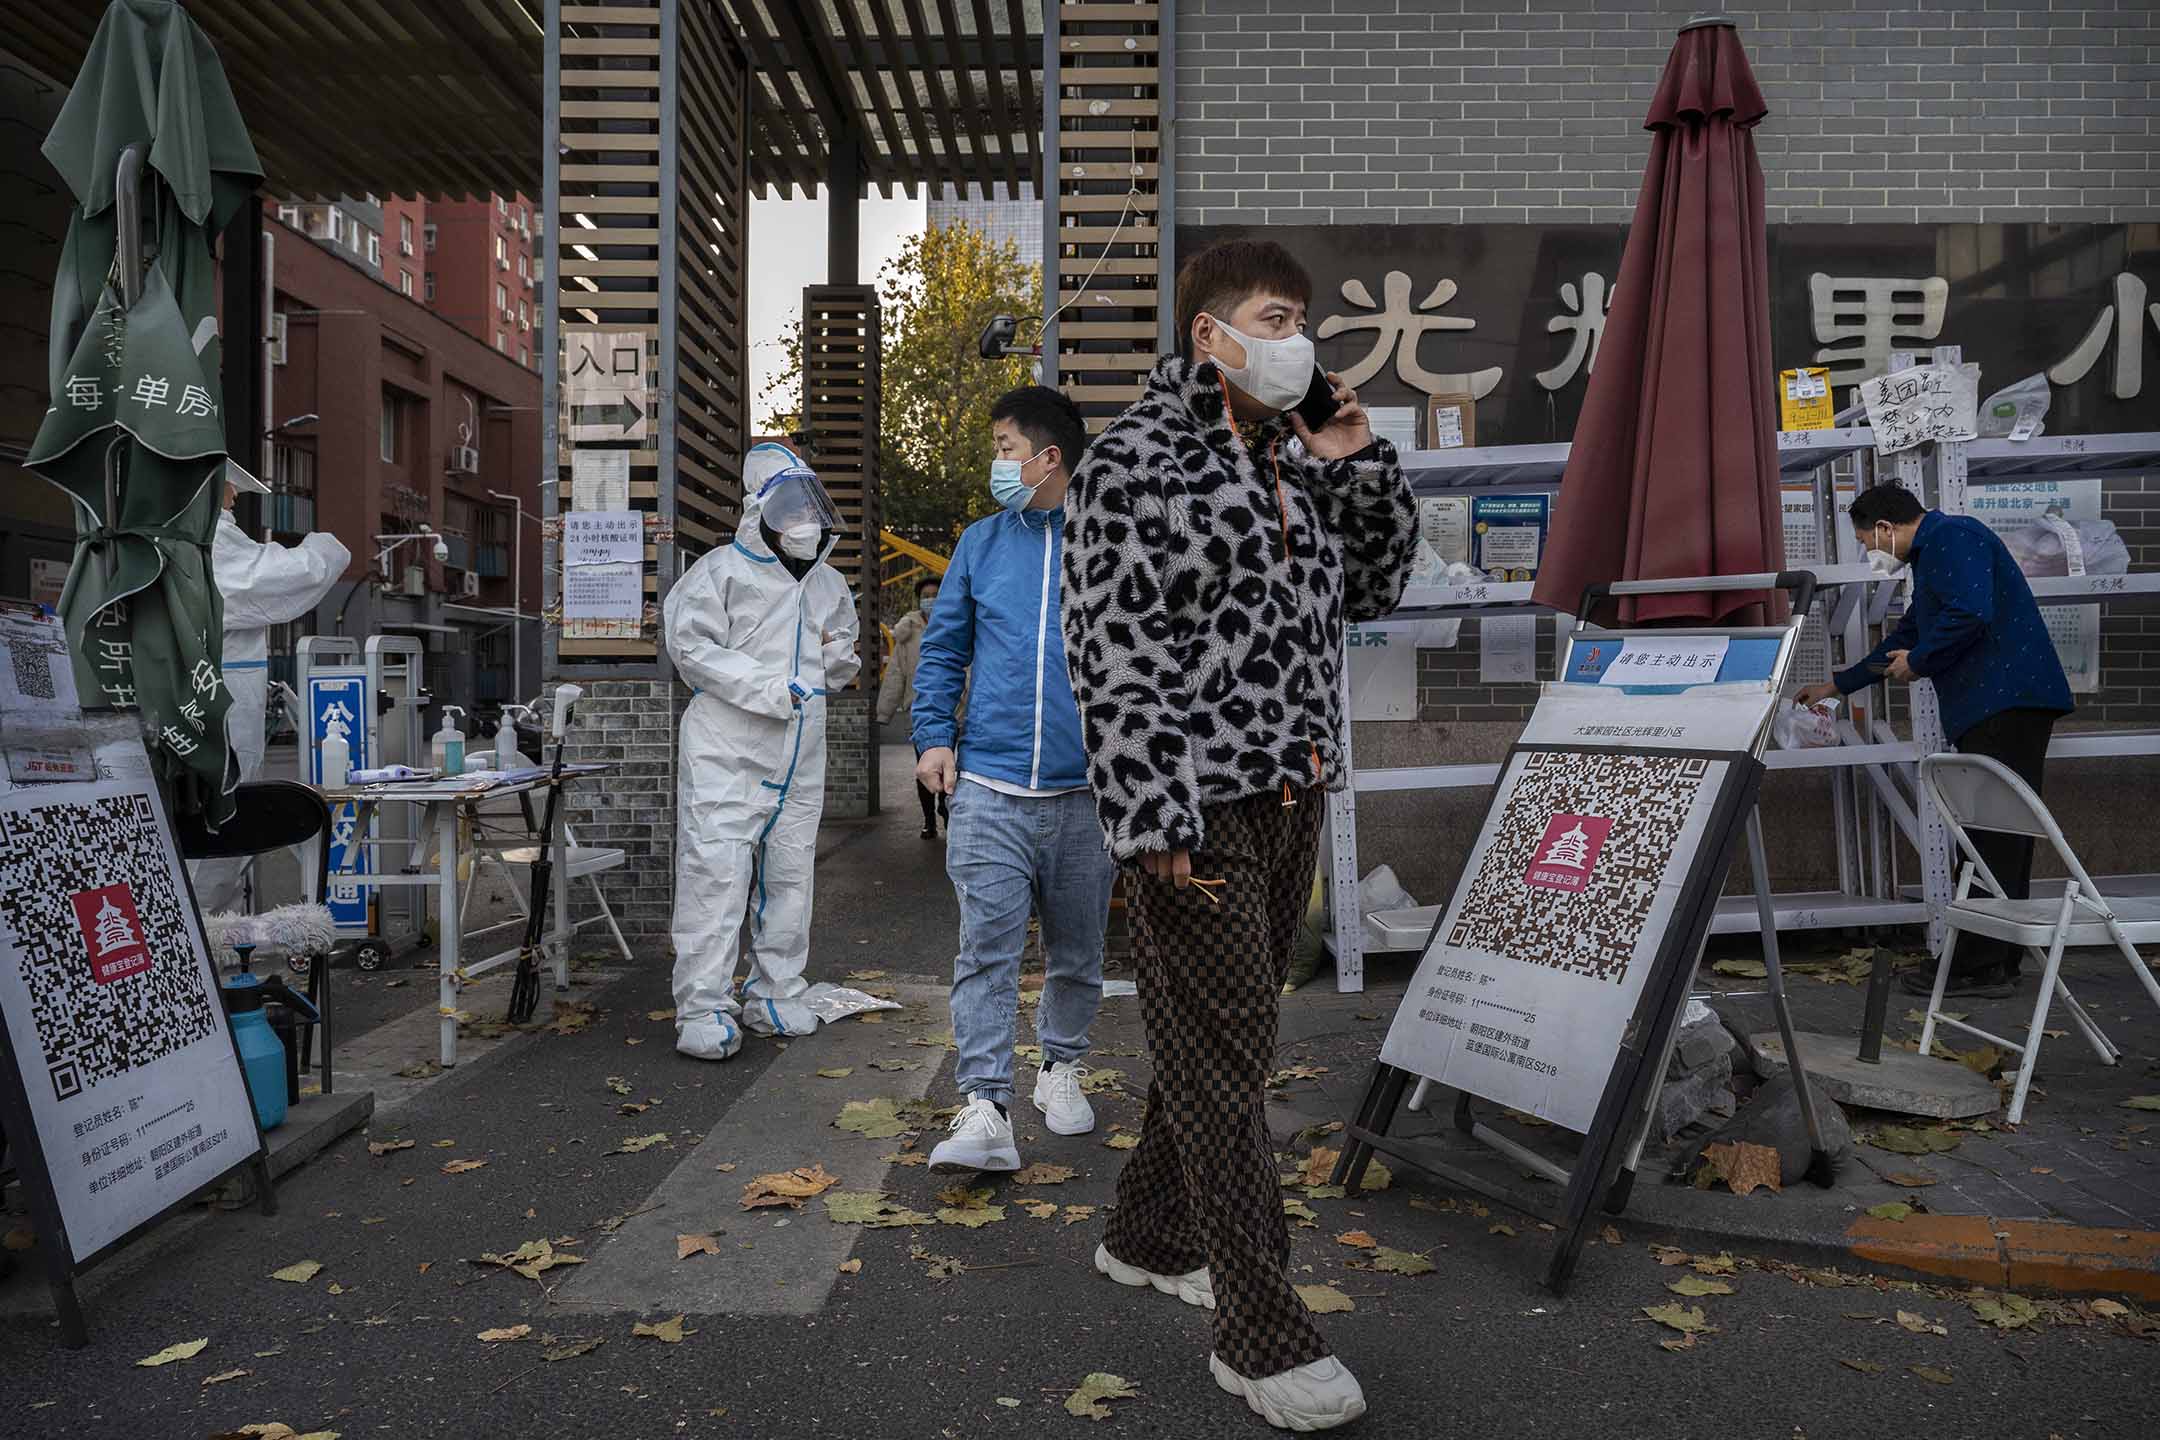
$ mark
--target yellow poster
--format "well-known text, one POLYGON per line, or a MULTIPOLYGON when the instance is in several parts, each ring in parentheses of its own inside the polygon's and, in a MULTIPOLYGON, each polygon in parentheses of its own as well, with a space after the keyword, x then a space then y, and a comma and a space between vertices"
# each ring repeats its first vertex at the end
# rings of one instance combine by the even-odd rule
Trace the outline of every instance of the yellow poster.
POLYGON ((1827 369, 1819 366, 1781 371, 1779 379, 1780 409, 1780 429, 1786 431, 1829 429, 1833 423, 1833 410, 1827 369))

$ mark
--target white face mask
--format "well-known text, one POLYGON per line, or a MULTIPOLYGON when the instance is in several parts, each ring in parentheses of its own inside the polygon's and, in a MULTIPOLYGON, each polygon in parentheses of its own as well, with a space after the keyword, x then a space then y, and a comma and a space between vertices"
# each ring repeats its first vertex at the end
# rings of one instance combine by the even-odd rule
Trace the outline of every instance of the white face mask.
POLYGON ((1315 369, 1314 345, 1303 333, 1268 340, 1247 336, 1217 317, 1213 317, 1219 330, 1245 348, 1246 364, 1236 367, 1217 357, 1216 363, 1233 384, 1263 406, 1280 413, 1301 401, 1311 387, 1315 369))
MULTIPOLYGON (((1874 548, 1872 543, 1867 551, 1869 563, 1876 574, 1887 577, 1898 575, 1906 568, 1906 561, 1897 557, 1892 549, 1886 548, 1874 548)), ((1893 531, 1891 545, 1895 543, 1893 531)))
POLYGON ((811 560, 816 558, 822 531, 820 526, 812 522, 805 522, 787 527, 780 535, 780 547, 785 554, 799 560, 811 560))

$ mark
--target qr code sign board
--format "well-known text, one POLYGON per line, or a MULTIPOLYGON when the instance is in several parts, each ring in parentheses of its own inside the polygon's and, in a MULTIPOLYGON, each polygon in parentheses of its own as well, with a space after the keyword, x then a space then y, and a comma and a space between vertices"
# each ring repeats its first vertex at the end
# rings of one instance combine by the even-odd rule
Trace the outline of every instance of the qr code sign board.
POLYGON ((1637 754, 1533 751, 1526 753, 1480 866, 1446 939, 1451 948, 1471 949, 1607 981, 1618 981, 1626 972, 1710 765, 1705 758, 1637 754))
POLYGON ((168 861, 162 827, 151 799, 141 792, 62 800, 58 790, 45 792, 38 804, 0 811, 0 926, 24 991, 52 1096, 60 1101, 210 1037, 219 1021, 194 939, 189 904, 168 861))

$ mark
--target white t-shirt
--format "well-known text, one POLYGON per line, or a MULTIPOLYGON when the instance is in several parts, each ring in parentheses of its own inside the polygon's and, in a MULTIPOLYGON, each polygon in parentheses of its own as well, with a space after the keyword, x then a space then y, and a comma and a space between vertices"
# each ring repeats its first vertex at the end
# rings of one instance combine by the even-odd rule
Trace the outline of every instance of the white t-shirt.
POLYGON ((1052 798, 1086 789, 1085 785, 1055 789, 1045 789, 1033 788, 964 771, 960 773, 960 779, 974 783, 1001 794, 1018 798, 1052 798))

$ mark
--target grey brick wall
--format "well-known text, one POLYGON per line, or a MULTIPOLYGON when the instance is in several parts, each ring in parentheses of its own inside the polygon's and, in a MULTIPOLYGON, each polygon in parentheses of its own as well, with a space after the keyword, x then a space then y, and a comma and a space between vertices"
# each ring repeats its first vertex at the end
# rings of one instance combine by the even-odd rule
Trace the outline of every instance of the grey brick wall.
MULTIPOLYGON (((572 761, 606 761, 616 767, 602 779, 574 784, 564 794, 568 820, 582 844, 623 848, 627 864, 598 876, 604 897, 627 937, 668 937, 673 893, 677 732, 689 691, 672 681, 640 680, 579 681, 585 688, 565 758, 572 761)), ((573 919, 593 914, 589 888, 581 881, 570 890, 573 919)), ((592 944, 596 932, 587 930, 582 943, 592 944)))
POLYGON ((848 693, 828 697, 824 815, 833 818, 863 818, 877 813, 878 779, 878 748, 872 726, 872 696, 865 694, 848 693))
MULTIPOLYGON (((1680 0, 1179 0, 1176 38, 1178 223, 1430 223, 1626 221, 1631 214, 1649 141, 1639 125, 1680 23, 1703 6, 1680 0)), ((1736 0, 1716 8, 1735 19, 1771 113, 1756 131, 1771 222, 2119 221, 2160 219, 2160 7, 2151 0, 1939 0, 1887 9, 1839 0, 1736 0)))

